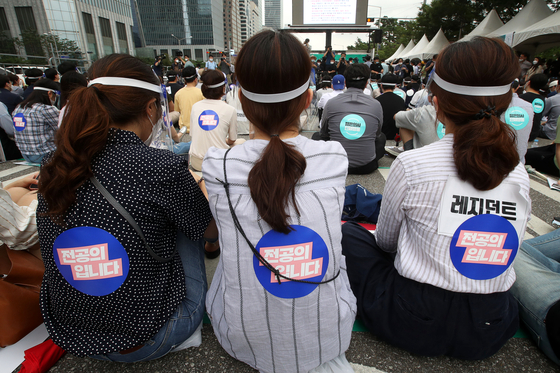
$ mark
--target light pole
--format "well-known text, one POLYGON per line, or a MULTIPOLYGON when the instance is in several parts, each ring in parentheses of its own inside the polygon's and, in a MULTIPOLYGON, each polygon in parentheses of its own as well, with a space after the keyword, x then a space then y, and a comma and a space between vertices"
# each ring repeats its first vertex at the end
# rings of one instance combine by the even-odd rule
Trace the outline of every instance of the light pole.
POLYGON ((176 40, 177 38, 178 44, 179 45, 181 45, 181 41, 184 40, 188 39, 186 38, 188 37, 183 38, 179 38, 177 37, 173 34, 170 35, 175 38, 176 40))
MULTIPOLYGON (((60 58, 56 42, 56 39, 55 39, 53 34, 51 33, 45 33, 42 35, 48 36, 46 37, 51 36, 53 40, 54 46, 56 52, 56 56, 55 61, 55 63, 57 58, 58 60, 58 64, 60 64, 60 58)), ((51 51, 53 47, 53 44, 50 43, 50 41, 49 40, 50 47, 51 45, 51 51)), ((53 57, 55 57, 54 51, 53 53, 53 57)))

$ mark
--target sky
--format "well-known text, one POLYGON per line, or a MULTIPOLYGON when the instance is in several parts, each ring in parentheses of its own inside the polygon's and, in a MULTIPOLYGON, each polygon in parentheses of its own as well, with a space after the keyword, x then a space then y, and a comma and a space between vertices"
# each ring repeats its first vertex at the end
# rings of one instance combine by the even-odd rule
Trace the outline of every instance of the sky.
MULTIPOLYGON (((423 0, 394 0, 390 1, 378 0, 369 0, 368 12, 367 16, 378 18, 381 10, 381 16, 401 18, 416 18, 419 8, 422 4, 423 0)), ((346 33, 342 34, 336 33, 332 33, 332 45, 334 50, 346 50, 348 45, 353 45, 359 36, 363 40, 367 40, 367 34, 358 34, 346 33)), ((294 35, 303 41, 305 38, 309 38, 313 50, 323 50, 325 46, 325 35, 316 33, 312 34, 294 33, 294 35)), ((283 0, 283 21, 284 25, 291 24, 292 18, 292 0, 283 0)), ((426 1, 430 4, 431 0, 426 1)))

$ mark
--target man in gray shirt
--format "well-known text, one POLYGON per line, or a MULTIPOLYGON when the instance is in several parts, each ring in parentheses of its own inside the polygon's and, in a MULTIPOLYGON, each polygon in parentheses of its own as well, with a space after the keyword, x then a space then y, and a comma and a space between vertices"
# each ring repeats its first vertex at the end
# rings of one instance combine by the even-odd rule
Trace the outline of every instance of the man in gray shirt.
POLYGON ((348 174, 369 174, 378 168, 378 161, 384 154, 385 136, 381 131, 383 120, 382 108, 378 101, 363 93, 369 79, 370 69, 364 64, 356 64, 348 66, 344 74, 347 90, 328 101, 323 112, 320 139, 327 141, 339 141, 347 152, 349 163, 348 174))
MULTIPOLYGON (((553 96, 546 99, 545 105, 545 109, 543 113, 543 117, 548 117, 547 121, 542 129, 547 138, 554 140, 557 135, 557 122, 560 115, 560 93, 557 94, 553 96)), ((551 91, 556 90, 560 92, 560 89, 557 80, 555 85, 550 87, 551 91)))

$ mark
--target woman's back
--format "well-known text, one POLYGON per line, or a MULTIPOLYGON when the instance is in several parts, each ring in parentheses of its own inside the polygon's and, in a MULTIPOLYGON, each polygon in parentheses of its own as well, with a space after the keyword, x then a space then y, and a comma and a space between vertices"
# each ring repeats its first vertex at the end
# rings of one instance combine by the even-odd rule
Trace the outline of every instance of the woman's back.
POLYGON ((284 141, 295 146, 306 159, 307 167, 296 188, 295 198, 299 213, 291 206, 288 211, 290 225, 298 230, 286 235, 272 230, 260 217, 247 183, 248 174, 269 142, 264 140, 251 140, 227 153, 226 168, 231 200, 240 223, 249 240, 273 266, 284 265, 279 271, 291 278, 324 281, 334 278, 340 269, 340 274, 334 281, 318 285, 283 281, 279 286, 271 272, 259 263, 247 243, 234 226, 223 185, 215 179, 224 180, 224 150, 212 148, 208 153, 202 170, 208 187, 210 205, 222 237, 227 239, 222 248, 222 254, 207 297, 207 309, 212 318, 214 329, 222 346, 233 356, 262 371, 288 372, 307 371, 342 354, 348 348, 355 314, 355 298, 350 289, 341 252, 340 218, 344 201, 345 183, 348 162, 343 148, 336 142, 316 142, 300 136, 284 141))

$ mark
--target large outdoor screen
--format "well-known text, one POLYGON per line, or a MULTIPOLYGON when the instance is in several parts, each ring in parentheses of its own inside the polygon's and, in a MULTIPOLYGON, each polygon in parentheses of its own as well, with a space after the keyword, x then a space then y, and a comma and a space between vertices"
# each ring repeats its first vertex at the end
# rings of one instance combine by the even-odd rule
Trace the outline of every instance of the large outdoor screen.
POLYGON ((347 26, 358 25, 366 25, 367 12, 368 6, 368 0, 292 0, 292 24, 296 26, 300 26, 343 25, 347 26))
POLYGON ((303 0, 304 7, 303 12, 303 24, 307 25, 311 25, 315 24, 319 25, 324 24, 343 24, 354 25, 356 22, 356 4, 357 0, 303 0))

